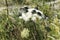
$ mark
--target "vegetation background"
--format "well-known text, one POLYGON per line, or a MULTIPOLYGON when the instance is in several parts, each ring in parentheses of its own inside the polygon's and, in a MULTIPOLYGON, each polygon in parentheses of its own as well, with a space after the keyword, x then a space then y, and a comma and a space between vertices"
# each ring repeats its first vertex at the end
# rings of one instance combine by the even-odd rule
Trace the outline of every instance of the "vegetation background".
POLYGON ((60 1, 58 0, 0 0, 0 40, 60 40, 60 1), (24 22, 24 20, 22 20, 17 17, 20 6, 21 7, 25 5, 27 5, 33 7, 37 6, 39 10, 41 10, 47 18, 46 19, 38 20, 38 18, 36 22, 28 21, 30 22, 24 22))

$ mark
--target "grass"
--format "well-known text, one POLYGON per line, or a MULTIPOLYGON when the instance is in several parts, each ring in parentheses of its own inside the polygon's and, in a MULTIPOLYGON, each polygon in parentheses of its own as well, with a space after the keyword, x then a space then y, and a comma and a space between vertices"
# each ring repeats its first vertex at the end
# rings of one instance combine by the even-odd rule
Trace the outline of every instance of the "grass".
POLYGON ((9 13, 12 13, 13 15, 14 16, 8 15, 8 18, 7 15, 7 11, 8 10, 4 9, 1 11, 0 12, 0 40, 60 40, 60 11, 59 13, 60 10, 53 10, 50 5, 45 4, 43 5, 39 5, 39 3, 37 5, 37 1, 35 2, 31 4, 29 4, 33 6, 31 7, 36 6, 38 5, 39 10, 43 11, 44 15, 49 18, 45 19, 38 20, 38 18, 36 22, 31 21, 31 20, 27 22, 23 21, 25 20, 20 19, 17 17, 18 13, 18 8, 10 9, 9 8, 9 13), (23 32, 22 36, 23 35, 22 37, 21 35, 22 31, 23 32), (33 4, 35 5, 32 5, 33 4), (16 16, 16 14, 17 14, 17 15, 16 16), (25 30, 24 31, 24 29, 25 29, 25 30), (29 30, 26 30, 27 29, 29 30), (29 31, 29 32, 28 33, 28 31, 29 31), (26 33, 25 34, 25 32, 26 32, 26 33), (28 35, 29 35, 29 36, 28 37, 28 35))

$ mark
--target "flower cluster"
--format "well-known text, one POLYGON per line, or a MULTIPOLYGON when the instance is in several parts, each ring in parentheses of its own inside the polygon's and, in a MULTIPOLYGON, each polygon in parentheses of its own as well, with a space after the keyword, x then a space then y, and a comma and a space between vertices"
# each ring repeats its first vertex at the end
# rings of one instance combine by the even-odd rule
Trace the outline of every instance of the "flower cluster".
POLYGON ((23 38, 25 38, 29 37, 29 30, 26 28, 25 27, 21 33, 21 37, 23 38))
POLYGON ((33 20, 31 21, 36 21, 37 18, 40 19, 44 18, 44 16, 43 12, 42 12, 39 10, 35 8, 23 7, 24 8, 20 8, 20 12, 19 15, 20 13, 19 18, 24 20, 26 21, 33 20))

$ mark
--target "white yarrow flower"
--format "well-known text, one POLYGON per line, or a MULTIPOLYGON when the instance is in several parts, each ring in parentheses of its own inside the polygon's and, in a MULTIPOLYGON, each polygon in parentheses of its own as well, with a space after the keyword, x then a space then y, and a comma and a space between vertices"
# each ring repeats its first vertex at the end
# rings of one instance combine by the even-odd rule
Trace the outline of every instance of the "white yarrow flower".
POLYGON ((37 17, 39 19, 45 18, 44 17, 43 13, 39 10, 37 10, 34 8, 29 8, 27 13, 22 12, 22 16, 18 18, 24 19, 22 20, 27 21, 29 21, 31 18, 32 21, 36 21, 37 17), (33 10, 37 11, 35 12, 39 12, 43 15, 41 16, 40 17, 37 13, 35 14, 32 13, 33 10))

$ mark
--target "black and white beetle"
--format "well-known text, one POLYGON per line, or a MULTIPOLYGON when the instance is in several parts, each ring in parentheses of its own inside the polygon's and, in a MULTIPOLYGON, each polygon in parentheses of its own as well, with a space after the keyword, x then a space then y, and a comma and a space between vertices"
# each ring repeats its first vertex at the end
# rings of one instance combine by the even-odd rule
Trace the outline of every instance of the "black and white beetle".
POLYGON ((30 21, 28 20, 30 19, 34 21, 37 19, 35 18, 43 19, 41 18, 45 18, 44 17, 43 11, 42 13, 39 9, 38 11, 38 8, 30 8, 26 6, 27 7, 24 7, 20 8, 20 14, 19 18, 21 18, 26 21, 30 21))

